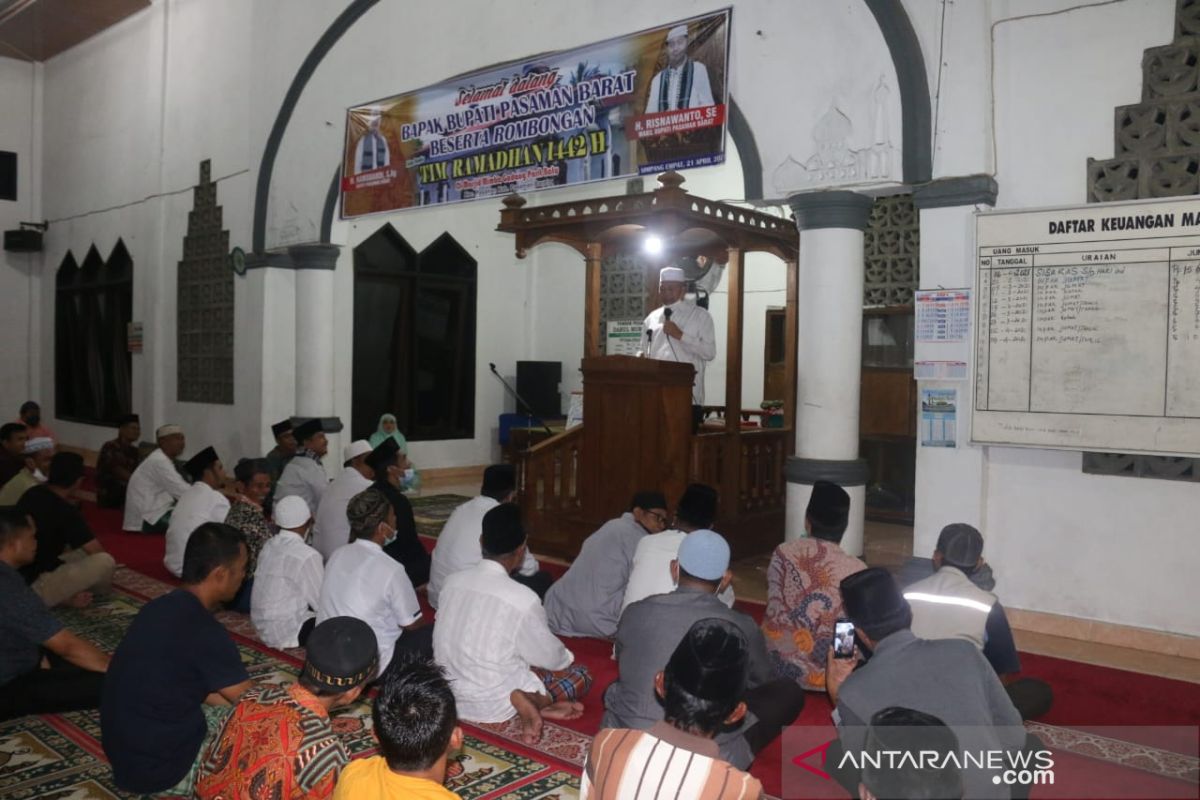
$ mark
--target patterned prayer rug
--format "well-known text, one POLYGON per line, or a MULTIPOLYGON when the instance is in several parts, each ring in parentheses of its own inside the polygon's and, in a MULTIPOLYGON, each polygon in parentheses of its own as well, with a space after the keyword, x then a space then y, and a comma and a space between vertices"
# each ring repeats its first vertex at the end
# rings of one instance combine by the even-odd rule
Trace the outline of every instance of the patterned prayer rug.
MULTIPOLYGON (((101 747, 98 713, 94 711, 20 718, 0 724, 0 796, 9 800, 36 798, 59 800, 85 800, 132 797, 116 787, 101 747)), ((530 749, 512 741, 513 732, 464 726, 467 732, 464 748, 449 765, 447 786, 464 798, 510 798, 514 800, 575 800, 578 795, 578 773, 588 738, 564 729, 551 730, 540 748, 530 749)), ((87 609, 62 611, 62 618, 67 627, 110 653, 114 649, 144 601, 169 591, 171 587, 122 567, 114 578, 118 591, 87 609)), ((249 673, 256 682, 285 683, 294 680, 304 651, 278 652, 258 643, 246 616, 225 612, 218 615, 230 630, 249 673)), ((377 749, 371 729, 370 705, 364 701, 334 712, 333 725, 354 758, 373 755, 377 749)))
POLYGON ((410 497, 410 501, 413 507, 414 519, 418 533, 425 536, 436 537, 455 508, 471 498, 454 494, 434 494, 434 495, 410 497))

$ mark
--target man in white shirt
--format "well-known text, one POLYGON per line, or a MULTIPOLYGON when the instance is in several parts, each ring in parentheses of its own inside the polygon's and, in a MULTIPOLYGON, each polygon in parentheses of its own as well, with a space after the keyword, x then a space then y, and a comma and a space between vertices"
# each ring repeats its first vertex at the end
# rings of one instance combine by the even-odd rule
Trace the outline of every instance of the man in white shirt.
POLYGON ((668 56, 667 68, 656 74, 651 82, 645 113, 649 114, 685 108, 702 108, 715 104, 706 67, 701 63, 688 58, 688 27, 684 24, 673 27, 668 31, 666 43, 668 56))
POLYGON ((704 379, 706 363, 714 359, 716 354, 715 330, 712 318, 706 309, 684 299, 687 287, 685 271, 678 267, 667 267, 660 270, 659 293, 664 305, 650 313, 644 320, 643 329, 649 340, 646 352, 648 358, 691 364, 695 370, 693 389, 693 425, 697 428, 702 418, 701 409, 704 403, 704 379))
POLYGON ((284 468, 275 489, 274 497, 275 501, 291 495, 301 496, 310 509, 319 509, 321 499, 329 484, 329 478, 321 462, 328 449, 328 442, 319 419, 310 419, 293 430, 298 446, 297 452, 284 468))
POLYGON ((347 509, 350 526, 351 541, 334 552, 326 565, 318 608, 317 624, 335 616, 352 616, 367 622, 375 632, 379 648, 380 675, 395 657, 432 656, 433 626, 419 624, 422 614, 415 591, 402 565, 387 555, 382 548, 395 537, 395 515, 390 503, 380 490, 370 488, 351 499, 347 509))
POLYGON ((160 426, 156 432, 158 449, 150 453, 133 472, 128 483, 122 530, 134 532, 163 533, 167 528, 170 514, 175 504, 187 489, 188 485, 175 467, 174 459, 181 455, 187 443, 181 426, 171 424, 160 426))
MULTIPOLYGON (((621 608, 622 612, 631 604, 652 595, 670 593, 676 588, 671 575, 670 563, 676 559, 680 545, 690 531, 711 528, 717 516, 717 490, 704 484, 693 483, 686 488, 679 501, 671 529, 642 537, 636 548, 621 608)), ((728 586, 717 597, 727 606, 732 607, 735 598, 732 587, 728 586)))
POLYGON ((230 509, 230 501, 220 490, 226 478, 222 464, 213 448, 209 446, 195 455, 184 466, 194 482, 182 496, 171 515, 166 534, 164 565, 175 577, 181 577, 186 546, 193 531, 205 522, 224 522, 230 509))
POLYGON ((447 670, 461 719, 476 722, 502 722, 519 715, 525 742, 532 744, 540 739, 543 719, 570 719, 580 717, 584 706, 579 701, 591 685, 591 676, 583 666, 572 667, 573 655, 549 629, 543 608, 536 594, 510 577, 525 559, 525 533, 520 520, 520 509, 510 504, 501 504, 488 511, 482 521, 482 560, 468 569, 451 575, 444 588, 433 639, 435 660, 447 670))
MULTIPOLYGON (((512 464, 495 464, 485 469, 480 495, 455 508, 439 535, 433 551, 428 588, 428 599, 432 607, 438 608, 440 593, 450 575, 473 566, 481 560, 480 539, 484 514, 500 504, 513 502, 516 497, 516 474, 512 464)), ((548 573, 539 570, 536 557, 525 548, 524 560, 514 579, 533 590, 539 598, 544 597, 554 579, 548 573)))
POLYGON ((301 497, 291 496, 278 502, 274 509, 274 520, 280 531, 265 543, 259 555, 251 597, 251 619, 263 643, 276 648, 303 647, 315 623, 324 574, 324 565, 320 554, 306 543, 306 536, 312 524, 312 514, 301 497))
POLYGON ((337 549, 349 542, 350 527, 346 514, 347 507, 351 499, 372 485, 374 470, 366 462, 366 458, 373 451, 367 440, 356 440, 345 446, 343 454, 344 468, 325 491, 316 514, 313 545, 323 558, 328 560, 337 549))

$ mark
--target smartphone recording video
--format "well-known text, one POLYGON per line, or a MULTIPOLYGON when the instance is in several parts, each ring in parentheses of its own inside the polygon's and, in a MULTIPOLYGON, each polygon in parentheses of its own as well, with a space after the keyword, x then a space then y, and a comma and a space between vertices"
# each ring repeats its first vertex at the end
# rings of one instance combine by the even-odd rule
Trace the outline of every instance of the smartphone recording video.
POLYGON ((855 645, 855 629, 853 623, 848 620, 839 620, 835 623, 834 648, 834 657, 838 659, 848 659, 853 657, 855 645))

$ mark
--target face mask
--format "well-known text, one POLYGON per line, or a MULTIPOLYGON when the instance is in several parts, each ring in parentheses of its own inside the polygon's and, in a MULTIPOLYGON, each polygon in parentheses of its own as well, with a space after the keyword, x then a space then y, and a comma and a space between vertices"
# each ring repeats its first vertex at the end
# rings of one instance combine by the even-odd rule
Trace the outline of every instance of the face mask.
POLYGON ((32 473, 34 478, 41 483, 46 483, 47 477, 42 473, 40 469, 34 469, 36 470, 32 473))
POLYGON ((390 545, 397 539, 398 535, 397 529, 393 528, 385 523, 385 527, 390 528, 390 533, 383 543, 383 547, 386 547, 390 545))

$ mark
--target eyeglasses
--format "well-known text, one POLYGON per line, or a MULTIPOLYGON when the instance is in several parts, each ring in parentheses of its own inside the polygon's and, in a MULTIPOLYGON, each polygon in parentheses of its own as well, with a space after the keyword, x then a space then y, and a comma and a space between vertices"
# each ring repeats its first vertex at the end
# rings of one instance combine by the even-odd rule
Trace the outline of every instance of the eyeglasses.
POLYGON ((647 513, 654 518, 661 524, 665 527, 669 524, 670 518, 666 515, 662 513, 655 511, 648 511, 647 513))

